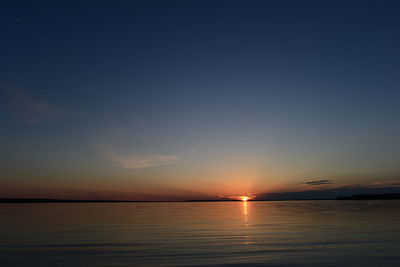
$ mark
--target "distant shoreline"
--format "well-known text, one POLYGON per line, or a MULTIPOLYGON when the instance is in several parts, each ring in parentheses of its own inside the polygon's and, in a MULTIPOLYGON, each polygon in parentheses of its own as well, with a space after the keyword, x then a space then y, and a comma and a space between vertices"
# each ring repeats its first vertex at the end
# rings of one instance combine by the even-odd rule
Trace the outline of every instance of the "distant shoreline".
MULTIPOLYGON (((0 204, 3 203, 152 203, 175 202, 180 202, 184 203, 197 202, 244 202, 241 200, 225 200, 227 199, 219 200, 187 200, 165 201, 145 201, 123 200, 79 200, 57 199, 37 199, 15 198, 0 198, 0 204)), ((332 198, 330 199, 278 199, 252 200, 248 200, 248 202, 264 202, 285 201, 308 201, 319 200, 317 201, 326 200, 336 200, 332 198)))
POLYGON ((0 203, 109 203, 113 202, 117 203, 138 202, 179 202, 177 201, 141 201, 121 200, 78 200, 58 199, 36 199, 16 198, 0 198, 0 203))
POLYGON ((340 196, 336 199, 339 200, 387 200, 400 199, 400 194, 356 194, 358 195, 354 195, 347 197, 340 196))
MULTIPOLYGON (((180 202, 184 203, 197 202, 244 202, 241 200, 184 200, 178 201, 180 200, 174 201, 144 201, 122 200, 79 200, 57 199, 37 199, 15 198, 0 198, 0 204, 3 203, 152 203, 175 202, 180 202)), ((278 201, 301 201, 324 200, 336 200, 334 199, 272 199, 270 200, 247 200, 250 202, 257 202, 278 201)))
MULTIPOLYGON (((194 200, 170 201, 145 201, 123 200, 72 200, 66 199, 28 198, 0 198, 0 203, 150 203, 173 202, 243 202, 240 200, 232 200, 226 199, 216 200, 200 200, 202 199, 194 200)), ((270 199, 248 200, 252 202, 269 201, 308 201, 319 200, 317 201, 326 200, 383 200, 400 199, 400 194, 356 194, 358 195, 346 196, 338 196, 337 198, 323 199, 270 199)))

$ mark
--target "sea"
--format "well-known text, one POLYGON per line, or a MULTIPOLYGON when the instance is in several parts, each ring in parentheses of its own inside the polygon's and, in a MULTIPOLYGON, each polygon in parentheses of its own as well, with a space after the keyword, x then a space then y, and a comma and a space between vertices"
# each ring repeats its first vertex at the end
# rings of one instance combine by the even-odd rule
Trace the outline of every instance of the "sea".
POLYGON ((0 266, 197 266, 341 266, 400 266, 400 200, 322 200, 320 201, 259 201, 237 202, 168 202, 134 203, 0 203, 0 266))

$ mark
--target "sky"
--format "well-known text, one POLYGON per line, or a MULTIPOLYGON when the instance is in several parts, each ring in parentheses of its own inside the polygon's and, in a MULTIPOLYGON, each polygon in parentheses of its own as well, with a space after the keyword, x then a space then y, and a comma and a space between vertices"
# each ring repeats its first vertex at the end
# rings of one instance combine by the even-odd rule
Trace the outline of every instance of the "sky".
POLYGON ((0 148, 0 197, 38 197, 76 199, 174 200, 203 199, 240 195, 263 195, 293 192, 344 193, 400 190, 400 104, 400 31, 399 2, 391 1, 205 1, 2 1, 0 5, 0 148))

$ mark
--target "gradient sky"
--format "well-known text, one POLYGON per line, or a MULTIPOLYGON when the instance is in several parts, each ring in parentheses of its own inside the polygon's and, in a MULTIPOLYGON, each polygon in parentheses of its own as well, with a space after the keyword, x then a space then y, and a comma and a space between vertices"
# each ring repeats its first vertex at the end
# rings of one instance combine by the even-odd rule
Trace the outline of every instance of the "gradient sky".
POLYGON ((0 98, 0 197, 33 197, 152 200, 206 198, 221 195, 308 190, 320 190, 353 186, 366 187, 399 186, 400 180, 400 74, 400 4, 395 1, 2 1, 0 5, 0 98), (330 180, 322 183, 306 183, 314 180, 330 180))

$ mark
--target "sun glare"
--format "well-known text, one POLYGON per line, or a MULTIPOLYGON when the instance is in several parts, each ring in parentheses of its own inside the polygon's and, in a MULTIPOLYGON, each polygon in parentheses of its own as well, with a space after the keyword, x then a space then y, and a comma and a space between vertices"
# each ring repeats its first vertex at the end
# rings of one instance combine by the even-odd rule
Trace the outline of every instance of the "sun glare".
POLYGON ((248 201, 249 199, 249 197, 247 196, 242 196, 241 199, 243 201, 248 201))

